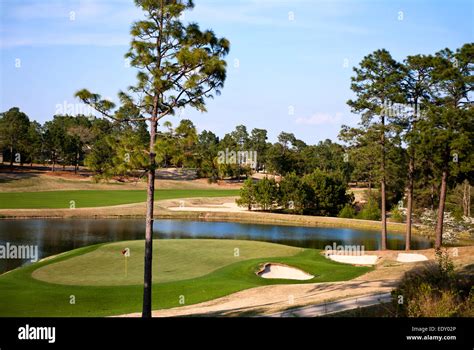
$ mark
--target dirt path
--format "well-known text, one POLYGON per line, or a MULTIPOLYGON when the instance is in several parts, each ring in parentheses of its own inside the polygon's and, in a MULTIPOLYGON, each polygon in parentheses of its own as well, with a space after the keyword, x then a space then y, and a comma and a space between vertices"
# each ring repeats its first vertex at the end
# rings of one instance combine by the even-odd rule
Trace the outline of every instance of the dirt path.
POLYGON ((328 303, 324 303, 298 308, 292 309, 269 315, 272 317, 314 317, 326 315, 366 307, 383 303, 389 303, 391 300, 391 293, 377 293, 364 296, 354 297, 328 303))

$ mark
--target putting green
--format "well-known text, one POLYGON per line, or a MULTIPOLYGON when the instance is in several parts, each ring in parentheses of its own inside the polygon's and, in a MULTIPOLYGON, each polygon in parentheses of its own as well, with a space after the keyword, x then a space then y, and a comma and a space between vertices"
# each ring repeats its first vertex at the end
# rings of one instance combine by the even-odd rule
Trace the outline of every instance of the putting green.
MULTIPOLYGON (((154 283, 170 282, 194 278, 208 274, 217 269, 230 264, 251 259, 291 256, 303 251, 304 249, 268 243, 236 240, 184 240, 158 240, 154 242, 153 279, 154 283)), ((129 241, 104 245, 93 251, 73 258, 42 267, 33 272, 32 276, 36 279, 51 283, 73 285, 108 286, 121 285, 135 285, 143 283, 144 256, 144 243, 140 241, 129 241), (126 248, 130 248, 130 258, 125 258, 121 252, 126 248)))

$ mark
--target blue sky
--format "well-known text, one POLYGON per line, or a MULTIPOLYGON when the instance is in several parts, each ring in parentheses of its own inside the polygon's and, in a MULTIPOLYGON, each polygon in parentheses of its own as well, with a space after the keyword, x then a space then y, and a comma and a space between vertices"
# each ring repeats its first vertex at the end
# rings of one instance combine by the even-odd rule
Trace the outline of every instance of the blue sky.
MULTIPOLYGON (((430 54, 446 47, 454 49, 474 40, 474 0, 401 0, 351 0, 321 1, 315 0, 195 0, 195 9, 185 15, 184 20, 198 22, 202 28, 212 28, 217 35, 227 37, 231 43, 231 51, 228 57, 228 77, 222 95, 208 102, 208 114, 186 110, 181 117, 191 119, 200 130, 211 130, 221 136, 230 131, 237 125, 244 124, 250 130, 255 127, 268 129, 271 142, 282 131, 293 132, 299 138, 311 144, 327 138, 335 139, 342 124, 356 125, 359 116, 351 114, 345 102, 352 97, 350 82, 353 67, 366 55, 379 48, 386 48, 397 60, 416 53, 430 54)), ((125 64, 124 55, 128 48, 130 24, 140 18, 141 13, 130 0, 0 0, 0 63, 1 67, 0 110, 4 111, 17 105, 33 119, 43 122, 52 118, 60 106, 73 107, 77 110, 82 106, 72 97, 75 91, 85 88, 116 100, 116 93, 135 82, 135 72, 125 64)), ((171 117, 170 121, 177 125, 180 117, 171 117)))

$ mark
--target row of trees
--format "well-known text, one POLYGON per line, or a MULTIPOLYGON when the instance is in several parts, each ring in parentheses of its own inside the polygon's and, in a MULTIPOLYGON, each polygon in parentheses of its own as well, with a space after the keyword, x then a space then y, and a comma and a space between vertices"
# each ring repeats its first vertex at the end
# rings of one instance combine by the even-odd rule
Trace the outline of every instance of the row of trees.
MULTIPOLYGON (((348 182, 351 176, 353 164, 344 158, 345 152, 344 147, 328 139, 316 145, 307 145, 290 133, 282 132, 274 144, 267 141, 267 129, 254 129, 249 133, 244 125, 240 125, 222 138, 207 130, 198 133, 195 125, 190 120, 184 119, 175 127, 167 120, 163 125, 163 130, 157 130, 157 140, 154 148, 157 167, 181 167, 197 169, 199 177, 206 177, 215 180, 225 178, 237 178, 250 175, 252 171, 258 170, 283 175, 294 173, 300 176, 311 173, 317 169, 342 176, 348 182), (219 162, 219 152, 251 153, 256 155, 256 163, 252 166, 243 162, 219 162)), ((16 107, 0 114, 0 146, 5 161, 22 164, 49 163, 54 171, 58 166, 75 166, 76 172, 80 165, 84 165, 95 174, 98 179, 109 179, 113 177, 122 177, 143 173, 147 166, 147 159, 144 150, 149 141, 149 136, 146 124, 141 121, 124 120, 120 122, 92 116, 77 115, 79 116, 58 115, 42 125, 32 120, 16 107)))
POLYGON ((76 173, 79 166, 86 164, 99 176, 105 175, 109 176, 125 174, 127 169, 120 169, 124 158, 119 159, 119 153, 129 149, 131 154, 138 155, 139 151, 133 154, 133 150, 139 150, 149 139, 148 132, 144 123, 131 123, 123 124, 113 123, 105 119, 80 115, 76 116, 62 115, 57 115, 42 125, 35 121, 30 121, 29 117, 15 107, 0 114, 0 145, 4 161, 9 162, 11 167, 15 163, 25 164, 40 163, 47 163, 51 165, 53 171, 59 166, 74 166, 76 173))
POLYGON ((295 173, 291 173, 286 176, 278 183, 273 179, 264 178, 256 183, 250 178, 245 181, 240 193, 240 198, 236 201, 239 206, 247 207, 250 210, 255 207, 265 210, 273 210, 277 209, 292 213, 331 216, 337 215, 345 205, 352 203, 354 197, 348 194, 348 189, 347 184, 341 177, 326 173, 318 169, 311 173, 304 176, 299 176, 295 173))
POLYGON ((468 188, 474 179, 474 110, 470 100, 473 89, 474 44, 469 43, 454 52, 448 49, 442 50, 433 55, 421 55, 409 56, 402 62, 398 62, 385 50, 378 50, 365 57, 355 69, 351 87, 357 97, 347 102, 354 112, 362 115, 358 128, 343 126, 339 137, 347 144, 351 159, 356 159, 353 176, 371 183, 378 182, 381 196, 382 230, 382 249, 386 249, 386 230, 387 202, 398 200, 396 188, 405 189, 406 197, 407 218, 406 247, 410 248, 413 209, 416 205, 434 207, 437 203, 436 248, 440 248, 442 243, 443 220, 448 189, 462 183, 468 188))

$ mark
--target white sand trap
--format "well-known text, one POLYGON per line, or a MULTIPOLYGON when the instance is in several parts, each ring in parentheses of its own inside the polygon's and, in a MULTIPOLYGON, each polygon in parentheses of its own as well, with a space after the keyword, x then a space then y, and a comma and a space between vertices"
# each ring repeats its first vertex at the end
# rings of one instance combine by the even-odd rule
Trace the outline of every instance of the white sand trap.
POLYGON ((218 204, 212 205, 214 204, 206 204, 199 206, 190 205, 185 203, 179 207, 168 207, 169 210, 174 211, 186 211, 197 212, 195 211, 204 212, 202 211, 209 212, 248 212, 247 208, 240 207, 235 203, 230 202, 228 203, 218 204))
POLYGON ((360 265, 373 265, 377 264, 378 256, 374 255, 345 255, 331 254, 327 256, 327 257, 332 260, 337 262, 349 264, 360 265))
POLYGON ((423 261, 427 261, 428 259, 427 257, 421 254, 403 253, 399 253, 397 257, 397 261, 400 262, 406 263, 423 261))
POLYGON ((257 275, 263 278, 270 279, 280 279, 301 280, 309 280, 315 277, 314 276, 303 271, 299 269, 285 265, 268 263, 269 264, 265 264, 264 268, 257 273, 257 275))

